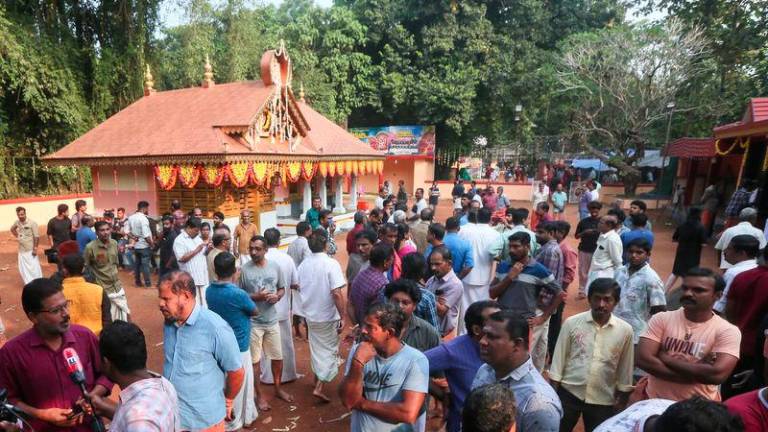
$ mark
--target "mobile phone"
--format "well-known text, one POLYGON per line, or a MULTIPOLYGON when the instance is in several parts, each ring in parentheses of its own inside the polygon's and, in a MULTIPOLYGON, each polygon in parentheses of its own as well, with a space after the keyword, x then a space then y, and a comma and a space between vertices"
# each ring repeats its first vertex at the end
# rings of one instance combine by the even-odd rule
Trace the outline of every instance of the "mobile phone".
POLYGON ((438 289, 435 291, 435 295, 438 296, 440 296, 444 294, 444 290, 442 289, 438 289))

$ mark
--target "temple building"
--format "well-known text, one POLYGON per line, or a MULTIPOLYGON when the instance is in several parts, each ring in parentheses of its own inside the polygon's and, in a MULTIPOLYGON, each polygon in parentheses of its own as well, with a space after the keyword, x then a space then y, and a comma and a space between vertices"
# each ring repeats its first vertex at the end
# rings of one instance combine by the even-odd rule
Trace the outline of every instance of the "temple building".
POLYGON ((291 227, 310 208, 312 196, 320 196, 325 208, 332 208, 335 214, 348 214, 357 208, 359 182, 377 184, 384 167, 384 154, 371 148, 344 129, 311 108, 304 100, 303 88, 297 99, 292 90, 291 59, 282 44, 278 49, 267 51, 261 58, 261 80, 220 84, 214 82, 212 67, 206 58, 204 78, 200 87, 155 92, 152 74, 146 67, 144 96, 55 153, 44 158, 46 164, 90 166, 93 182, 94 212, 124 207, 131 213, 139 200, 150 202, 150 214, 157 215, 169 211, 172 200, 179 199, 185 212, 199 206, 207 219, 216 211, 224 213, 228 224, 235 223, 242 209, 250 209, 261 232, 270 227, 291 227))

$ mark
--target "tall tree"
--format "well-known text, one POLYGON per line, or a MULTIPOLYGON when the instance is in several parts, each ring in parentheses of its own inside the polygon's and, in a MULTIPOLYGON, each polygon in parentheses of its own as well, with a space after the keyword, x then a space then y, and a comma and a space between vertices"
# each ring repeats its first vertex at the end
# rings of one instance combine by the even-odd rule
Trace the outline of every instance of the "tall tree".
MULTIPOLYGON (((667 107, 687 84, 705 71, 706 67, 700 60, 708 51, 706 40, 701 31, 695 28, 686 31, 680 22, 669 20, 662 26, 631 26, 612 28, 588 34, 574 35, 565 45, 557 76, 563 93, 571 94, 578 104, 570 125, 580 144, 590 153, 616 168, 623 177, 626 195, 633 196, 640 177, 640 170, 633 164, 644 156, 645 150, 651 143, 649 132, 664 124, 670 113, 667 107)), ((695 109, 697 105, 682 105, 679 101, 674 110, 682 113, 695 109)), ((687 100, 692 104, 698 101, 687 100)))

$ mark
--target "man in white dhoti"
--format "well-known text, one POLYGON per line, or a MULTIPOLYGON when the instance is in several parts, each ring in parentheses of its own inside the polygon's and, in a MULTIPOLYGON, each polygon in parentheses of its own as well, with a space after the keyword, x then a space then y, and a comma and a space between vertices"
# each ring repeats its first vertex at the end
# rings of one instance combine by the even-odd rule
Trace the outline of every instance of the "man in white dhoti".
MULTIPOLYGON (((282 358, 283 362, 280 382, 289 382, 297 379, 301 376, 296 372, 295 352, 291 328, 291 302, 293 297, 298 295, 298 275, 297 268, 291 256, 279 249, 281 234, 276 228, 270 228, 265 231, 264 236, 267 242, 268 249, 266 259, 278 264, 287 288, 284 296, 275 304, 282 345, 282 358)), ((267 384, 274 384, 270 359, 265 354, 265 360, 262 364, 261 382, 267 384)))
POLYGON ((25 207, 16 207, 17 220, 12 226, 10 230, 12 235, 17 239, 19 245, 18 250, 18 268, 25 285, 35 279, 42 277, 42 272, 38 256, 39 233, 37 223, 27 218, 25 207))
POLYGON ((299 278, 299 293, 303 312, 307 323, 312 369, 315 375, 315 387, 312 395, 330 403, 330 399, 323 391, 324 384, 333 380, 338 375, 340 334, 343 328, 343 316, 345 309, 345 300, 341 290, 346 284, 344 275, 338 262, 326 254, 328 239, 324 230, 314 230, 309 239, 309 245, 312 255, 306 258, 298 268, 299 278))
POLYGON ((86 265, 96 282, 106 291, 111 303, 111 313, 113 321, 117 320, 130 321, 130 309, 128 305, 126 295, 118 276, 118 267, 119 263, 117 242, 111 238, 112 229, 107 221, 98 221, 94 227, 98 238, 90 242, 84 249, 83 256, 86 265))
POLYGON ((478 301, 490 299, 489 290, 494 273, 494 258, 491 250, 496 244, 500 234, 489 225, 491 218, 491 211, 487 208, 471 209, 468 214, 468 223, 462 227, 458 235, 470 244, 474 263, 472 270, 462 280, 464 287, 460 313, 458 319, 458 336, 466 333, 464 322, 464 313, 470 305, 478 301))

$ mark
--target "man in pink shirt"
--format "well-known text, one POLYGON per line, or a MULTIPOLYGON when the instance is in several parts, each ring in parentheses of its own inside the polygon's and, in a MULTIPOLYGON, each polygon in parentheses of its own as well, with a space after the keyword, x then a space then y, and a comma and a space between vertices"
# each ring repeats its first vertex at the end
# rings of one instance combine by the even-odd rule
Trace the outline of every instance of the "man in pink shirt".
MULTIPOLYGON (((697 395, 717 402, 721 399, 719 387, 730 375, 738 362, 741 334, 739 329, 714 313, 712 309, 715 302, 723 293, 725 283, 722 277, 709 269, 693 268, 686 274, 681 287, 681 309, 656 314, 650 319, 647 330, 639 338, 635 365, 648 373, 646 392, 648 397, 680 401, 697 395)), ((642 380, 637 384, 642 388, 642 380)))

